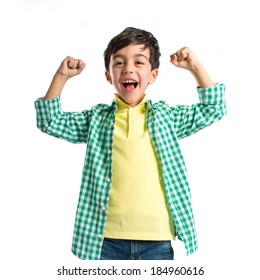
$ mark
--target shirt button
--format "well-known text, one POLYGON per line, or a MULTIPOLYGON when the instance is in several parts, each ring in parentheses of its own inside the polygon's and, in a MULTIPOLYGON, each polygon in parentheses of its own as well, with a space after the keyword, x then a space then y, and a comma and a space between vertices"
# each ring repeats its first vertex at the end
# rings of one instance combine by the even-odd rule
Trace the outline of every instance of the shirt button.
POLYGON ((106 209, 106 207, 104 206, 103 207, 102 205, 101 210, 103 213, 106 209))
POLYGON ((111 181, 110 178, 107 178, 106 181, 109 182, 111 181))
POLYGON ((113 152, 110 150, 108 150, 108 154, 111 154, 113 152))
POLYGON ((104 236, 102 234, 98 234, 98 237, 101 238, 104 236))

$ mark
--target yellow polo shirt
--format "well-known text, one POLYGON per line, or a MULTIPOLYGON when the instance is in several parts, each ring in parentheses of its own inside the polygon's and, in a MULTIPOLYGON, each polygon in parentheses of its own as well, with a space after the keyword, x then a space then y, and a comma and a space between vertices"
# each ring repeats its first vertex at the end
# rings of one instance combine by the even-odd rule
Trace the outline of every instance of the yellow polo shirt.
POLYGON ((160 169, 146 125, 146 103, 147 97, 145 96, 141 103, 134 107, 131 107, 115 96, 118 108, 116 114, 114 137, 112 175, 112 186, 108 209, 108 214, 105 233, 105 237, 121 239, 142 240, 170 240, 174 239, 174 234, 172 217, 168 208, 164 189, 163 182, 160 178, 160 169))

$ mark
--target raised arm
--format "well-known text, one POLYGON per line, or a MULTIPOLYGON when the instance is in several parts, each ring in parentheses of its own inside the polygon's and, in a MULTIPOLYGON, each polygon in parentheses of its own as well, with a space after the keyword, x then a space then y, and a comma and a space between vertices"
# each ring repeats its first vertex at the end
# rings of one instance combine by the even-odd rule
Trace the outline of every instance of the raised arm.
POLYGON ((180 139, 181 138, 186 137, 221 119, 226 113, 225 90, 225 86, 222 84, 215 84, 211 79, 201 63, 194 54, 188 47, 184 47, 170 56, 170 62, 176 66, 190 71, 197 81, 198 87, 198 91, 200 103, 194 104, 190 106, 179 106, 172 108, 175 131, 180 139))
POLYGON ((71 57, 66 57, 63 61, 55 74, 48 90, 44 98, 40 98, 35 101, 35 105, 37 117, 37 127, 43 132, 48 134, 68 141, 74 143, 87 142, 88 128, 92 112, 87 110, 82 112, 64 112, 61 110, 60 97, 63 88, 68 79, 81 73, 85 67, 85 63, 81 60, 75 59, 71 57))

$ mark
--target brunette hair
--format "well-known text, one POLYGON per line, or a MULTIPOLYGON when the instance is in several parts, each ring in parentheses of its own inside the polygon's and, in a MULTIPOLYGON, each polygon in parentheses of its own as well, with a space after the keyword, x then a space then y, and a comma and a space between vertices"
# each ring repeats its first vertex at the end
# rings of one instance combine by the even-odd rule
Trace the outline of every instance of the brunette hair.
POLYGON ((109 66, 111 55, 115 54, 119 50, 131 44, 136 45, 144 45, 144 50, 149 47, 150 53, 150 61, 152 70, 158 68, 160 64, 159 59, 161 54, 160 53, 158 42, 156 38, 149 32, 139 29, 131 27, 128 27, 120 33, 111 39, 104 53, 104 57, 105 67, 108 72, 109 70, 109 66))

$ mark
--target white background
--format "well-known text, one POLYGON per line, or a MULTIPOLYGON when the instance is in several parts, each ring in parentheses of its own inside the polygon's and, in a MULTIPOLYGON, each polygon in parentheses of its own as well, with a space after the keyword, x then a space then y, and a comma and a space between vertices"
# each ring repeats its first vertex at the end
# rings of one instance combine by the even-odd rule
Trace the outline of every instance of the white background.
MULTIPOLYGON (((68 82, 62 96, 62 107, 64 111, 79 111, 101 102, 110 103, 113 98, 114 89, 106 82, 104 75, 103 52, 109 40, 128 26, 142 28, 152 32, 159 41, 162 54, 159 79, 147 91, 153 101, 163 99, 172 105, 198 102, 195 81, 189 72, 174 67, 169 61, 169 55, 184 46, 189 46, 201 60, 214 81, 226 84, 228 115, 219 122, 193 136, 180 141, 186 159, 193 199, 193 205, 199 240, 199 251, 187 258, 181 242, 174 242, 176 262, 144 262, 147 267, 155 265, 191 266, 204 267, 205 275, 196 277, 200 279, 228 279, 237 277, 251 279, 259 279, 259 190, 260 185, 259 174, 259 120, 259 23, 257 1, 206 1, 201 0, 171 1, 129 1, 64 1, 60 0, 38 1, 28 0, 18 4, 11 2, 2 10, 1 27, 1 108, 0 112, 1 130, 1 174, 0 179, 1 235, 0 244, 1 264, 0 279, 83 279, 87 277, 57 276, 56 270, 64 265, 68 268, 78 266, 85 267, 110 266, 111 262, 80 261, 70 252, 74 220, 80 185, 85 149, 85 145, 74 145, 42 134, 36 127, 34 100, 45 94, 54 73, 63 59, 68 55, 83 59, 87 65, 83 73, 68 82)), ((111 264, 128 267, 141 267, 139 262, 117 262, 111 264)), ((151 279, 148 274, 138 279, 151 279)), ((159 279, 169 278, 161 275, 159 279)))

